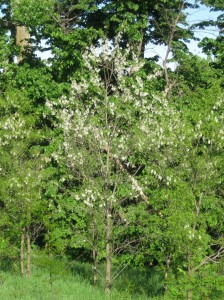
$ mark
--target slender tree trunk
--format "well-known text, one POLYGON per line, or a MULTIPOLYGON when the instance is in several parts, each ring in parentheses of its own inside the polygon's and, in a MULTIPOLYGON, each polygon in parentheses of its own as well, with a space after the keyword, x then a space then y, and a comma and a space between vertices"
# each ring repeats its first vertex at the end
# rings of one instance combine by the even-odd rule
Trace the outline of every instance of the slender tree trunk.
POLYGON ((27 239, 27 276, 30 277, 31 273, 31 248, 30 233, 29 229, 28 227, 26 235, 27 239))
POLYGON ((25 234, 25 227, 24 229, 23 227, 21 236, 20 251, 20 262, 21 272, 21 276, 24 277, 24 250, 25 234))
MULTIPOLYGON (((97 238, 98 240, 97 234, 96 223, 94 219, 93 220, 93 232, 92 236, 93 242, 93 248, 92 252, 93 260, 93 285, 95 286, 97 282, 98 276, 97 277, 98 273, 97 274, 98 266, 98 259, 97 242, 97 238)), ((93 214, 91 217, 93 218, 93 214)))
POLYGON ((168 94, 170 87, 171 87, 170 82, 168 70, 168 59, 169 55, 172 50, 172 46, 176 32, 178 23, 180 19, 182 11, 183 11, 185 5, 185 1, 182 1, 181 6, 180 4, 179 12, 177 16, 172 25, 172 28, 170 34, 168 38, 167 44, 167 48, 165 56, 163 63, 163 66, 165 75, 166 85, 165 90, 167 94, 168 94))
POLYGON ((97 275, 98 275, 97 272, 98 267, 97 256, 97 252, 95 246, 93 249, 93 285, 95 286, 97 282, 97 278, 98 280, 97 275))
POLYGON ((145 50, 145 31, 147 30, 143 29, 141 31, 142 38, 137 47, 138 53, 140 57, 144 58, 145 50))
POLYGON ((106 213, 106 283, 105 292, 108 294, 110 294, 111 288, 111 211, 109 203, 108 204, 108 205, 106 213))
MULTIPOLYGON (((110 148, 108 143, 107 145, 107 152, 106 171, 106 175, 105 177, 106 181, 105 185, 106 195, 106 213, 105 211, 106 217, 106 266, 106 279, 105 292, 106 294, 110 294, 111 290, 111 257, 112 253, 111 248, 111 239, 112 225, 111 212, 112 214, 111 203, 109 196, 109 184, 110 164, 110 148)), ((106 126, 107 124, 107 115, 106 117, 106 126)))
MULTIPOLYGON (((189 250, 187 255, 188 269, 188 276, 190 287, 192 282, 192 271, 190 263, 191 259, 191 255, 189 250)), ((186 299, 188 300, 192 300, 193 298, 192 299, 193 294, 192 296, 192 291, 191 287, 187 290, 187 291, 186 299)))
POLYGON ((187 291, 187 300, 192 300, 192 291, 193 290, 189 289, 187 291))

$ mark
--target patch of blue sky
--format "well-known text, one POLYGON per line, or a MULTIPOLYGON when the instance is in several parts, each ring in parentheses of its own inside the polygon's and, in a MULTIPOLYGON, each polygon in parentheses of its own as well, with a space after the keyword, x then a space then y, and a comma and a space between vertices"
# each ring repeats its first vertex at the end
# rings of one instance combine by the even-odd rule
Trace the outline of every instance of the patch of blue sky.
MULTIPOLYGON (((48 50, 43 52, 37 51, 35 52, 38 57, 41 57, 42 60, 46 60, 53 57, 53 55, 51 51, 52 50, 48 50)), ((46 46, 46 41, 42 40, 40 44, 41 49, 42 48, 45 48, 46 46)))
MULTIPOLYGON (((221 13, 217 11, 212 11, 204 5, 200 5, 197 9, 186 9, 187 17, 187 21, 190 27, 191 26, 198 23, 203 21, 216 20, 221 13)), ((211 38, 216 38, 218 34, 218 28, 210 26, 205 29, 200 29, 198 28, 194 29, 194 34, 198 41, 194 40, 190 40, 187 44, 189 51, 196 55, 206 58, 206 56, 198 46, 199 41, 206 37, 211 38)), ((145 55, 147 57, 152 57, 158 54, 159 60, 159 64, 162 65, 166 55, 167 47, 162 45, 156 46, 150 43, 148 43, 145 55)), ((175 69, 178 63, 173 62, 168 64, 171 69, 175 69)), ((169 59, 172 59, 172 54, 170 52, 169 59)))

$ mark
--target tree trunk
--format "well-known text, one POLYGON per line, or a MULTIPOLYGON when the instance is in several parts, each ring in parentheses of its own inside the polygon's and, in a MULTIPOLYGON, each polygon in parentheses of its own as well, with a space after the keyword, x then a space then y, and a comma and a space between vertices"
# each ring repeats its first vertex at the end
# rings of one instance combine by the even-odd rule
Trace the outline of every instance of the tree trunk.
POLYGON ((20 260, 21 272, 21 276, 24 277, 24 249, 25 233, 25 227, 24 229, 23 227, 21 236, 20 251, 20 260))
POLYGON ((98 276, 97 271, 98 266, 97 257, 97 251, 95 247, 93 249, 93 285, 95 286, 97 282, 97 274, 98 276))
POLYGON ((137 47, 137 50, 140 57, 144 58, 145 52, 145 37, 146 31, 147 30, 143 29, 141 31, 142 38, 137 47))
POLYGON ((31 273, 31 249, 30 234, 29 229, 27 229, 27 234, 26 232, 27 240, 27 276, 30 277, 31 273))
POLYGON ((30 38, 30 34, 29 33, 25 27, 26 26, 16 26, 16 45, 20 47, 21 47, 21 49, 17 58, 18 63, 22 61, 24 57, 23 52, 26 46, 30 45, 29 44, 27 40, 30 38))
POLYGON ((107 203, 106 216, 106 280, 105 293, 110 294, 111 288, 111 210, 110 205, 111 204, 107 203))
POLYGON ((93 285, 95 286, 97 282, 97 278, 98 262, 97 240, 98 240, 97 232, 96 223, 94 219, 93 214, 91 216, 93 220, 92 227, 92 240, 93 248, 92 252, 93 260, 93 285))
POLYGON ((189 289, 187 291, 187 300, 192 300, 192 291, 193 290, 189 289))
MULTIPOLYGON (((105 210, 106 218, 106 278, 105 293, 110 295, 111 289, 111 257, 112 253, 111 248, 111 240, 112 224, 112 220, 111 216, 112 210, 111 204, 109 196, 109 189, 110 159, 110 151, 109 142, 107 145, 107 155, 106 170, 106 174, 105 178, 106 180, 105 184, 106 196, 106 212, 105 210)), ((107 122, 107 115, 106 118, 106 125, 108 125, 107 122)))
POLYGON ((171 31, 167 41, 167 48, 165 56, 163 63, 163 65, 165 76, 166 85, 165 90, 165 91, 168 96, 169 91, 172 86, 171 84, 170 86, 170 80, 168 70, 168 57, 172 50, 172 47, 175 36, 177 29, 178 23, 180 19, 182 11, 183 11, 185 5, 185 1, 182 1, 181 6, 180 4, 178 15, 177 13, 176 19, 173 20, 173 24, 171 24, 171 31))
MULTIPOLYGON (((192 269, 190 264, 191 260, 191 254, 189 249, 187 254, 188 270, 188 278, 190 286, 191 286, 192 282, 192 269)), ((187 291, 187 296, 186 294, 187 298, 185 299, 189 300, 192 300, 192 290, 190 287, 187 291)))

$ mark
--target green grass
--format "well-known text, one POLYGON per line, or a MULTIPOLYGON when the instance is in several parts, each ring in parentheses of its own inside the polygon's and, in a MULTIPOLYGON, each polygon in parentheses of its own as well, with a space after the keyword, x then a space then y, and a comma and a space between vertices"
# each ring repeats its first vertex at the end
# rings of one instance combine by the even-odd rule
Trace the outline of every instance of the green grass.
POLYGON ((159 289, 161 288, 161 284, 155 274, 151 274, 151 277, 147 278, 147 274, 143 272, 131 271, 125 271, 114 283, 111 296, 110 298, 105 295, 103 291, 103 280, 100 281, 97 287, 93 287, 91 284, 91 266, 88 264, 75 263, 70 270, 64 268, 62 263, 58 262, 54 262, 54 265, 43 267, 33 267, 32 276, 29 278, 21 278, 18 274, 10 272, 0 272, 0 299, 7 300, 19 299, 30 300, 92 300, 147 300, 151 299, 156 300, 162 299, 162 297, 153 297, 157 293, 159 296, 159 289))
MULTIPOLYGON (((162 294, 163 287, 163 283, 161 275, 158 271, 148 270, 149 271, 136 269, 126 268, 112 283, 112 291, 118 291, 123 294, 129 295, 133 295, 133 299, 137 299, 137 295, 141 295, 142 299, 152 299, 157 296, 162 294)), ((73 272, 73 274, 77 274, 86 281, 90 283, 92 282, 92 274, 91 265, 87 263, 83 263, 75 262, 71 269, 73 272)), ((104 289, 105 283, 104 279, 99 276, 98 287, 102 290, 104 289)), ((100 271, 103 275, 105 270, 105 266, 101 266, 100 271)), ((113 272, 115 276, 119 272, 119 268, 116 268, 113 272)))
POLYGON ((88 300, 95 299, 104 299, 103 294, 100 293, 100 291, 96 290, 89 284, 84 281, 81 281, 79 277, 69 276, 62 277, 56 276, 51 279, 49 273, 45 272, 36 272, 31 278, 21 278, 15 275, 7 274, 2 274, 2 284, 0 290, 0 299, 9 300, 13 299, 36 300, 58 299, 63 300, 71 299, 78 300, 84 299, 88 300))

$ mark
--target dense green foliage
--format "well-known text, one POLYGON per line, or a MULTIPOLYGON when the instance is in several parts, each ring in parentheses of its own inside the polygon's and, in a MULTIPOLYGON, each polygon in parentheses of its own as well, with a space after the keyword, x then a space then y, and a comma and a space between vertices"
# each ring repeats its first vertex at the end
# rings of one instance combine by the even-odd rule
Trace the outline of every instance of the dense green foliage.
MULTIPOLYGON (((138 294, 149 296, 162 296, 166 299, 222 299, 224 295, 223 281, 224 277, 224 114, 223 67, 224 56, 223 39, 223 1, 200 1, 213 9, 221 12, 216 21, 204 21, 190 27, 187 23, 186 9, 197 9, 200 4, 181 0, 119 1, 61 1, 53 0, 35 1, 31 0, 9 1, 1 0, 0 5, 1 12, 0 19, 0 180, 0 260, 2 269, 21 270, 21 275, 32 276, 31 267, 40 265, 53 270, 59 266, 51 257, 60 255, 71 261, 81 261, 93 265, 93 271, 88 270, 92 283, 112 294, 122 280, 124 289, 119 299, 130 299, 138 294), (200 43, 208 59, 192 55, 186 45, 186 41, 194 38, 193 28, 211 26, 216 26, 218 33, 216 40, 206 38, 200 43), (162 67, 157 62, 158 57, 144 58, 148 42, 167 47, 162 67), (137 280, 137 271, 144 278, 141 292, 126 274, 132 271, 137 280), (150 276, 160 279, 160 285, 154 294, 144 285, 153 286, 150 276), (26 42, 18 41, 18 30, 26 27, 26 42), (46 60, 37 57, 37 50, 43 53, 50 50, 52 56, 46 60), (177 67, 172 71, 169 67, 169 61, 176 61, 177 67)), ((72 286, 72 279, 68 276, 68 284, 72 286)), ((99 299, 104 299, 103 294, 99 294, 99 299)), ((86 290, 93 288, 83 285, 86 290)))

